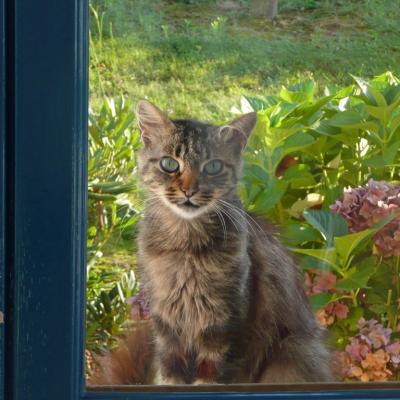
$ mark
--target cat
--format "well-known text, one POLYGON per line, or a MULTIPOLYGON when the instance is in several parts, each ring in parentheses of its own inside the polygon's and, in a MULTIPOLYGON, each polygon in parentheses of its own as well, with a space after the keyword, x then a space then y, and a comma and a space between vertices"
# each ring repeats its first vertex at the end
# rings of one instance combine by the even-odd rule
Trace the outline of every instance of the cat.
POLYGON ((324 331, 315 320, 302 286, 301 276, 293 260, 279 240, 271 224, 245 211, 237 194, 242 165, 241 156, 257 119, 257 113, 248 113, 223 126, 215 126, 192 120, 170 120, 165 113, 146 100, 138 102, 137 115, 143 146, 138 155, 138 166, 143 186, 147 192, 146 208, 140 223, 138 242, 138 261, 151 312, 151 322, 135 330, 130 339, 115 352, 108 355, 101 361, 102 371, 95 383, 135 384, 140 383, 182 384, 324 382, 332 380, 330 354, 324 342, 324 331))

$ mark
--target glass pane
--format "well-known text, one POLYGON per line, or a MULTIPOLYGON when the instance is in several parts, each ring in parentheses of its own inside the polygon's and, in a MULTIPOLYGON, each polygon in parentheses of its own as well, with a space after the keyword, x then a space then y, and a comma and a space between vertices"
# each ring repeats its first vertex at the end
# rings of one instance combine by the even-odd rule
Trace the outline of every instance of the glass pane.
POLYGON ((400 354, 400 215, 399 157, 400 137, 400 92, 398 46, 400 9, 391 2, 365 1, 273 0, 182 0, 178 1, 94 0, 90 1, 90 93, 86 375, 89 384, 141 385, 291 383, 396 381, 399 376, 400 354))

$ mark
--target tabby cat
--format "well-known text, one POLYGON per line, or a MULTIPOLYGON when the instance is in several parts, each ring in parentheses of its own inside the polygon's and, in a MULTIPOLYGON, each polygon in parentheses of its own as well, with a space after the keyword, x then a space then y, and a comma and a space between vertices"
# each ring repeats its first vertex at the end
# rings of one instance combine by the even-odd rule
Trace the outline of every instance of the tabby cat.
POLYGON ((151 326, 142 326, 115 352, 105 357, 102 362, 103 370, 96 383, 136 384, 141 383, 179 384, 246 383, 281 383, 327 381, 332 379, 329 353, 324 345, 323 332, 315 320, 303 289, 300 275, 291 257, 278 240, 272 225, 244 211, 236 192, 241 173, 241 156, 247 140, 256 123, 256 113, 246 114, 223 126, 215 126, 191 120, 171 120, 155 106, 144 100, 139 102, 137 112, 139 127, 144 145, 138 156, 139 171, 148 196, 144 214, 140 224, 138 260, 151 311, 151 326))

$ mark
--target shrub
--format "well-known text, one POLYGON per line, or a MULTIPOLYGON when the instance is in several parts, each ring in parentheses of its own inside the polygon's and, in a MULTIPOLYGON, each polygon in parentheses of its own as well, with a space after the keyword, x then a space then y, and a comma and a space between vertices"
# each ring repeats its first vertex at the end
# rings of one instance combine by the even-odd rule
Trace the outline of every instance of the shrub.
POLYGON ((130 253, 134 252, 135 227, 140 213, 140 192, 137 185, 135 153, 140 143, 139 136, 133 125, 134 117, 131 103, 120 97, 116 99, 105 99, 102 107, 97 113, 90 110, 89 119, 88 201, 87 270, 87 305, 86 320, 87 346, 89 350, 99 352, 114 345, 117 337, 123 333, 126 326, 129 313, 129 306, 126 301, 137 292, 137 283, 135 271, 131 269, 135 261, 128 262, 128 267, 118 260, 105 257, 104 253, 115 253, 117 240, 127 238, 131 243, 130 253))

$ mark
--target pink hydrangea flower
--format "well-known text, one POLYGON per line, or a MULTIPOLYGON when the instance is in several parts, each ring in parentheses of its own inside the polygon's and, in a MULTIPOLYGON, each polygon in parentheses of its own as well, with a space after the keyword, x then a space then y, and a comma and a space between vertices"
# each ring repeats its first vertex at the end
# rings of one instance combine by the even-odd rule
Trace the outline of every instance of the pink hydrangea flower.
POLYGON ((400 256, 400 185, 391 184, 384 181, 375 181, 371 179, 366 185, 356 188, 349 188, 345 189, 342 199, 337 200, 334 204, 330 206, 331 210, 343 216, 348 222, 350 232, 357 232, 369 228, 393 212, 397 213, 397 217, 374 235, 375 252, 385 257, 400 256))
POLYGON ((337 365, 336 367, 339 374, 345 379, 359 380, 364 382, 373 381, 385 381, 394 376, 400 370, 400 340, 392 337, 393 333, 391 329, 385 327, 377 321, 372 319, 368 320, 361 318, 358 323, 359 332, 353 337, 349 338, 350 343, 346 345, 345 351, 336 353, 335 357, 337 365))

